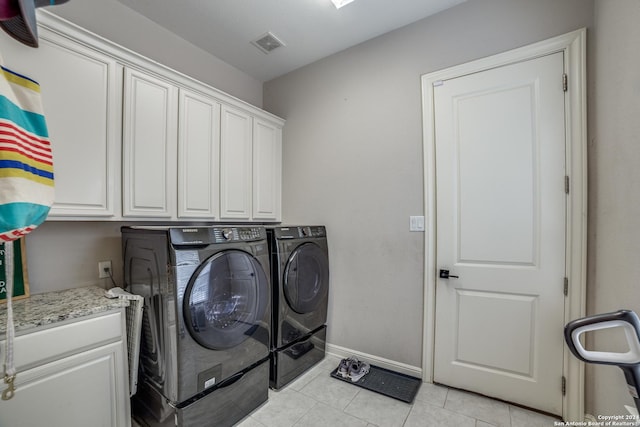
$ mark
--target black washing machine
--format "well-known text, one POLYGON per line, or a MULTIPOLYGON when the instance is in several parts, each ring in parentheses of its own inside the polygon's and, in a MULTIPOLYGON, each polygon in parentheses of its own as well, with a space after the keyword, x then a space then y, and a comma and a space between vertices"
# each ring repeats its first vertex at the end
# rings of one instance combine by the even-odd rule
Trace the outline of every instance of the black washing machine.
POLYGON ((265 228, 248 226, 244 227, 122 227, 125 282, 129 292, 144 296, 143 323, 140 357, 140 378, 138 390, 132 401, 133 415, 142 425, 191 427, 210 426, 232 426, 268 399, 269 391, 271 299, 269 252, 265 228))
POLYGON ((271 259, 273 297, 272 302, 272 335, 270 381, 271 388, 278 390, 324 358, 326 345, 326 330, 329 284, 329 262, 326 230, 324 226, 294 226, 267 228, 271 259))

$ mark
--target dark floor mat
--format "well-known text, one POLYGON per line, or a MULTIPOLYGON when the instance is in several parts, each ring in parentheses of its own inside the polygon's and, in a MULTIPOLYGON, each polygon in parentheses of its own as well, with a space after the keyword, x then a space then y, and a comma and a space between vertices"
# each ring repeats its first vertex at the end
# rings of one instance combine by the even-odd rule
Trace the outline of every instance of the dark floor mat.
POLYGON ((337 374, 338 367, 330 373, 332 377, 346 382, 408 403, 412 403, 419 389, 422 380, 418 378, 413 377, 371 365, 368 373, 356 382, 352 382, 349 378, 344 378, 337 374))

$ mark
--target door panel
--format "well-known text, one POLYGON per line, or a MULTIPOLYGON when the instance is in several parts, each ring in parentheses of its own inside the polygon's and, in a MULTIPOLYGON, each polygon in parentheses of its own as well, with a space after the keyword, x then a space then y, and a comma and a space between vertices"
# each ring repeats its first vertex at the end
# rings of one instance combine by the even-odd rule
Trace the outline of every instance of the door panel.
POLYGON ((533 338, 535 334, 535 311, 537 299, 531 296, 503 293, 497 293, 457 290, 457 296, 458 308, 457 349, 455 358, 457 362, 481 369, 493 370, 497 372, 512 373, 531 377, 533 373, 531 363, 531 350, 535 345, 533 338), (499 342, 504 337, 514 337, 509 343, 507 352, 505 345, 485 345, 486 342, 499 342), (485 313, 480 323, 474 313, 479 311, 485 313), (510 321, 505 321, 503 317, 508 317, 510 321))
POLYGON ((562 89, 563 53, 542 57, 448 80, 434 90, 436 162, 436 254, 438 269, 450 269, 451 278, 437 280, 434 381, 477 392, 556 414, 562 414, 561 380, 563 372, 563 331, 565 256, 565 212, 566 195, 564 191, 565 159, 564 94, 562 89))
POLYGON ((457 261, 462 262, 533 265, 537 246, 536 226, 538 205, 534 185, 537 179, 535 125, 530 109, 535 99, 535 82, 527 82, 523 85, 462 96, 454 100, 454 109, 457 115, 453 120, 465 126, 458 129, 458 191, 459 203, 454 208, 459 219, 457 226, 459 239, 457 261), (489 126, 497 117, 510 126, 489 126), (498 227, 491 227, 497 217, 505 219, 498 227))

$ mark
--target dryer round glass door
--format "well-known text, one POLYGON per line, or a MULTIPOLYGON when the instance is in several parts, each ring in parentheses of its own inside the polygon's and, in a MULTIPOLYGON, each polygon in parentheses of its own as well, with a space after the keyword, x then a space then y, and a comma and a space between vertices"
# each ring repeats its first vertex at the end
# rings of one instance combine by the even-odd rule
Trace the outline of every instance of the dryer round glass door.
POLYGON ((318 309, 325 299, 327 295, 328 291, 329 270, 327 257, 324 250, 314 243, 304 243, 296 248, 290 256, 285 268, 284 275, 284 292, 287 302, 293 310, 301 314, 313 312, 318 309))
POLYGON ((234 347, 251 337, 264 318, 270 296, 268 280, 263 268, 254 256, 239 250, 230 250, 221 252, 209 258, 195 271, 186 288, 183 303, 183 311, 187 327, 192 337, 201 345, 210 349, 221 350, 234 347))

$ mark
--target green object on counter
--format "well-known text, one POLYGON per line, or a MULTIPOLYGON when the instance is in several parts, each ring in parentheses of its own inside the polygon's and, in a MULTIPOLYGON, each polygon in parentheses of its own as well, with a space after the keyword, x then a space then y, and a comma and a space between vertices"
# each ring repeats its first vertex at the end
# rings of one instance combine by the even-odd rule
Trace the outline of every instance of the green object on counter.
POLYGON ((25 245, 24 238, 5 243, 0 243, 0 302, 6 302, 6 274, 5 253, 4 248, 6 244, 14 244, 14 249, 13 255, 14 257, 14 271, 13 294, 13 300, 29 297, 29 290, 27 274, 25 245))

